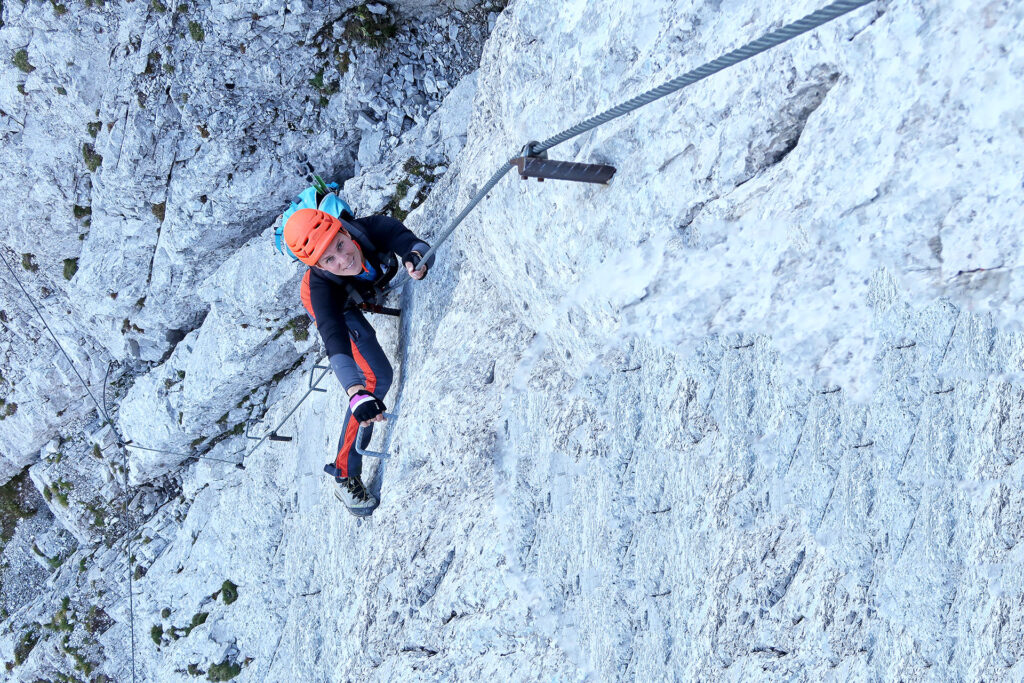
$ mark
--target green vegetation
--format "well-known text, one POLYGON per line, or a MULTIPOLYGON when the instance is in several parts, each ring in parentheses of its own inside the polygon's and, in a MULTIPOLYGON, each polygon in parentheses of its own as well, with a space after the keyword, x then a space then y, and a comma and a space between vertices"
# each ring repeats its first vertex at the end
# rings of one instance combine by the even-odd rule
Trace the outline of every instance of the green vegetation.
POLYGON ((97 121, 95 122, 91 122, 87 124, 87 130, 89 134, 92 138, 96 138, 98 134, 102 127, 102 121, 97 121))
POLYGON ((407 217, 409 212, 417 207, 425 200, 428 187, 436 180, 436 176, 432 173, 432 168, 425 166, 414 157, 410 157, 403 165, 403 169, 408 175, 398 183, 392 197, 384 208, 384 212, 401 221, 407 217), (413 200, 409 210, 403 210, 400 205, 407 195, 414 183, 414 177, 423 182, 421 188, 413 200))
POLYGON ((207 674, 208 681, 227 681, 232 679, 239 675, 242 667, 236 663, 231 663, 228 659, 222 662, 211 666, 207 674))
POLYGON ((57 86, 55 89, 56 93, 62 95, 67 95, 67 90, 62 86, 57 86))
POLYGON ((237 600, 238 595, 237 586, 229 580, 225 580, 222 585, 221 592, 221 596, 226 604, 230 604, 237 600))
POLYGON ((73 214, 75 218, 80 220, 91 215, 92 211, 90 206, 81 206, 77 204, 73 206, 73 214))
POLYGON ((82 155, 87 167, 91 172, 95 172, 101 164, 103 159, 101 155, 97 153, 92 145, 87 143, 83 143, 82 148, 82 155))
MULTIPOLYGON (((205 622, 208 616, 208 612, 200 612, 194 615, 189 625, 184 627, 179 627, 171 626, 167 633, 169 637, 175 640, 180 638, 189 636, 192 630, 205 622)), ((162 627, 160 627, 160 635, 164 633, 162 627)), ((154 626, 153 631, 156 632, 158 626, 154 626)), ((165 609, 169 615, 169 610, 165 609)))
MULTIPOLYGON (((78 647, 70 645, 67 635, 62 642, 62 650, 72 658, 75 662, 74 668, 79 671, 83 672, 88 677, 98 664, 89 661, 81 654, 78 647)), ((79 679, 72 677, 68 677, 68 680, 74 681, 79 679)))
POLYGON ((170 617, 171 613, 171 612, 170 608, 166 607, 162 609, 161 613, 161 617, 166 619, 170 617))
POLYGON ((100 448, 98 443, 94 443, 92 451, 93 456, 98 459, 102 459, 102 452, 100 448))
POLYGON ((160 222, 164 221, 166 209, 166 202, 162 202, 160 203, 151 205, 151 210, 153 214, 160 222))
POLYGON ((23 49, 19 49, 13 56, 12 63, 24 73, 30 73, 36 69, 28 60, 27 50, 23 49))
POLYGON ((76 258, 63 259, 64 266, 63 271, 64 278, 67 280, 71 280, 77 271, 78 267, 78 259, 76 258))
POLYGON ((374 15, 364 3, 352 9, 346 21, 343 36, 347 40, 364 44, 374 49, 381 49, 387 44, 388 40, 396 35, 397 30, 392 20, 387 14, 381 15, 374 15))
POLYGON ((58 3, 54 0, 49 0, 54 10, 55 15, 60 16, 65 15, 68 11, 66 5, 58 3))
POLYGON ((29 253, 23 253, 21 263, 23 268, 28 271, 33 273, 38 271, 38 264, 35 263, 35 258, 33 254, 29 253))
POLYGON ((0 487, 0 551, 2 551, 6 543, 10 541, 14 534, 19 520, 29 518, 36 514, 37 510, 28 504, 31 486, 28 477, 28 470, 27 468, 0 487))
POLYGON ((191 35, 192 39, 198 42, 202 42, 205 37, 205 32, 201 25, 195 21, 189 21, 189 34, 191 35))
POLYGON ((64 507, 68 507, 67 493, 72 489, 72 483, 61 479, 59 479, 52 484, 52 494, 56 497, 58 502, 64 507))
POLYGON ((86 509, 93 514, 93 526, 100 527, 105 527, 105 523, 106 511, 102 509, 101 504, 93 502, 86 505, 86 509))
POLYGON ((190 635, 191 631, 195 628, 205 623, 208 616, 208 612, 200 612, 194 615, 189 626, 185 630, 184 635, 186 636, 190 635))
POLYGON ((28 656, 40 639, 39 633, 33 628, 28 628, 22 635, 15 647, 14 652, 14 665, 22 665, 26 660, 28 656))
POLYGON ((351 56, 349 51, 340 51, 337 55, 337 66, 339 74, 343 75, 347 73, 351 64, 351 56))
POLYGON ((157 646, 161 645, 163 633, 163 628, 161 624, 156 624, 151 628, 151 632, 150 634, 153 641, 157 646))
POLYGON ((163 70, 167 73, 169 74, 174 72, 175 68, 173 64, 168 63, 163 65, 163 70))
POLYGON ((163 13, 167 11, 167 7, 159 0, 151 0, 151 5, 154 10, 159 13, 163 13))
POLYGON ((4 399, 0 399, 0 421, 16 414, 18 408, 18 404, 14 402, 8 402, 4 399))
POLYGON ((157 65, 161 62, 161 54, 157 51, 152 51, 147 57, 147 62, 143 73, 147 75, 151 75, 155 73, 157 65))
POLYGON ((277 331, 272 339, 275 340, 281 336, 287 331, 291 331, 294 339, 297 341, 304 341, 308 339, 308 317, 304 315, 300 315, 293 318, 277 331))
POLYGON ((320 93, 319 102, 320 106, 326 106, 330 96, 339 92, 340 86, 339 81, 335 80, 325 84, 324 79, 324 69, 322 68, 317 71, 315 77, 308 80, 311 86, 320 93))
POLYGON ((53 631, 64 631, 68 632, 73 631, 74 625, 71 620, 75 615, 72 610, 69 618, 70 604, 70 598, 66 596, 62 599, 61 607, 53 616, 49 623, 42 625, 47 628, 53 631))

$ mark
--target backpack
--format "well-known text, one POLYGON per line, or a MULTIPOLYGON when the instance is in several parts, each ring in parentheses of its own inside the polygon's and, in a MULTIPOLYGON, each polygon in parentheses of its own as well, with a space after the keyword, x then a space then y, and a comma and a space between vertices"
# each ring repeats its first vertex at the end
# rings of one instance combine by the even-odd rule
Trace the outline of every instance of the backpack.
POLYGON ((314 174, 313 179, 314 184, 301 192, 290 204, 287 210, 283 213, 280 221, 275 230, 275 247, 278 252, 289 255, 293 260, 299 260, 284 243, 283 238, 284 227, 289 217, 299 209, 310 208, 321 210, 337 218, 344 219, 350 221, 355 219, 354 214, 348 204, 336 194, 340 186, 334 182, 327 184, 318 176, 314 174))

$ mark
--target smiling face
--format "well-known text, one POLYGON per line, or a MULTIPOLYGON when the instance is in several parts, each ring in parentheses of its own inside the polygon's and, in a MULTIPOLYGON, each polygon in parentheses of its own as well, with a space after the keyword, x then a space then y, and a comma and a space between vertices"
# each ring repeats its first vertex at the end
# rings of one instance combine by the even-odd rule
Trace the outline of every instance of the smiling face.
POLYGON ((337 234, 328 248, 321 256, 316 265, 321 268, 333 274, 341 276, 350 276, 360 274, 363 270, 363 264, 361 252, 352 238, 343 228, 337 234))

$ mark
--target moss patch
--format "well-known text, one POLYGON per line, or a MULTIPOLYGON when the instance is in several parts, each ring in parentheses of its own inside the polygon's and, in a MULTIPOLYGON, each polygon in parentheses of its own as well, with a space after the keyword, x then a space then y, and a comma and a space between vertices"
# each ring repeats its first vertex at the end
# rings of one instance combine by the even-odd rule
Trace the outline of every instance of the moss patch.
POLYGON ((39 640, 40 636, 38 632, 34 628, 30 628, 23 632, 14 649, 14 661, 15 665, 19 665, 23 664, 39 640))
POLYGON ((206 36, 203 27, 198 22, 190 21, 189 24, 189 32, 192 39, 198 42, 202 42, 206 36))
POLYGON ((29 518, 36 514, 37 510, 30 505, 31 486, 27 468, 0 488, 0 551, 14 535, 18 521, 29 518))
POLYGON ((28 271, 33 273, 38 271, 38 264, 36 264, 34 255, 30 253, 23 253, 21 263, 23 268, 28 271))
POLYGON ((102 163, 103 157, 97 153, 95 149, 91 144, 83 143, 82 148, 82 152, 83 158, 87 167, 91 172, 95 172, 102 163))
POLYGON ((225 660, 218 664, 212 665, 207 673, 208 680, 213 681, 227 681, 239 676, 241 669, 241 665, 237 663, 232 663, 228 660, 225 660))
POLYGON ((222 585, 221 594, 225 604, 230 604, 237 600, 238 594, 238 587, 229 580, 225 580, 222 585))
POLYGON ((365 3, 352 9, 346 19, 343 37, 349 41, 364 44, 374 49, 381 49, 396 35, 397 30, 392 20, 388 14, 376 15, 369 10, 365 3))
POLYGON ((78 267, 78 258, 70 258, 63 261, 64 266, 63 271, 63 275, 66 280, 71 280, 77 271, 78 267))
POLYGON ((36 68, 29 62, 28 57, 27 50, 23 49, 20 49, 13 55, 12 62, 16 67, 25 73, 32 73, 36 68))
POLYGON ((308 317, 304 315, 294 317, 290 320, 281 328, 276 332, 273 338, 275 340, 281 336, 286 332, 291 330, 293 337, 296 341, 304 341, 308 339, 308 317))
POLYGON ((431 167, 425 166, 414 157, 410 157, 402 167, 408 176, 399 181, 391 198, 385 207, 384 212, 396 219, 402 221, 408 216, 409 212, 419 206, 426 198, 428 189, 436 179, 431 167), (409 210, 401 209, 401 204, 414 184, 414 179, 421 181, 421 187, 411 204, 409 210))

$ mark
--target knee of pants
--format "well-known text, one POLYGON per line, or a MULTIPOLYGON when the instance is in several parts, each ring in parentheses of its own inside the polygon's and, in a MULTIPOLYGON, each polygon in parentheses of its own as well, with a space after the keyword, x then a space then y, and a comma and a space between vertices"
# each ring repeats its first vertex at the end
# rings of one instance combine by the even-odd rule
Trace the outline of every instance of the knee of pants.
POLYGON ((383 398, 389 389, 393 381, 393 369, 390 363, 386 363, 383 367, 379 368, 376 377, 376 387, 373 393, 379 398, 383 398))

